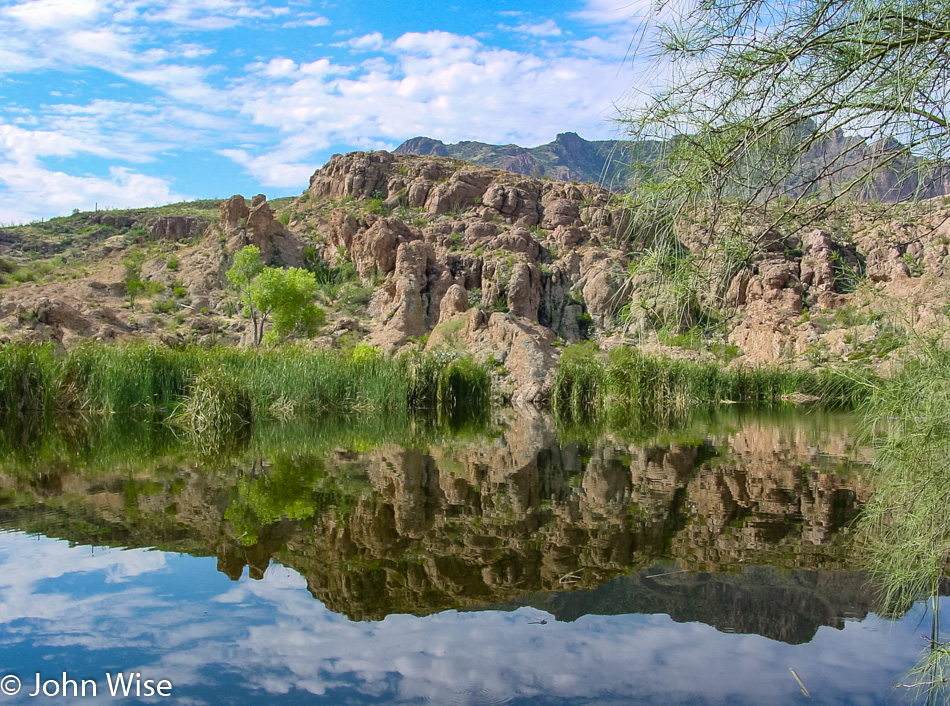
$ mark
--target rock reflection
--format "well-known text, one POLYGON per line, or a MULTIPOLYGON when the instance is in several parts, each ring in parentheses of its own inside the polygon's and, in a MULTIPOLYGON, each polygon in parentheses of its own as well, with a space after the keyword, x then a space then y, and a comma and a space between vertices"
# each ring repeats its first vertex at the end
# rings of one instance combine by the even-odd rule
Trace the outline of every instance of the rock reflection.
POLYGON ((771 418, 734 412, 729 418, 637 443, 609 436, 592 442, 559 442, 555 429, 544 417, 512 417, 502 434, 408 445, 386 444, 365 452, 339 447, 320 454, 285 447, 269 454, 254 452, 219 471, 177 458, 142 459, 141 468, 105 472, 59 460, 0 476, 2 526, 85 543, 156 547, 218 557, 218 569, 231 578, 261 578, 274 560, 305 576, 310 593, 332 610, 357 620, 380 619, 394 613, 428 614, 450 608, 504 607, 532 603, 566 620, 588 612, 663 612, 677 620, 706 622, 721 629, 755 633, 792 643, 806 642, 820 624, 839 627, 846 616, 863 617, 869 608, 868 589, 857 569, 848 528, 870 492, 861 475, 848 418, 831 415, 771 418))

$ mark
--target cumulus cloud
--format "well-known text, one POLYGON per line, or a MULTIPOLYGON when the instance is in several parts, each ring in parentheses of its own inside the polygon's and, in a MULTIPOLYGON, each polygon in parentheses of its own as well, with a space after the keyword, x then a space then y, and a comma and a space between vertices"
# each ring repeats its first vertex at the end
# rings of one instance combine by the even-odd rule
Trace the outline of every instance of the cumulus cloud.
POLYGON ((313 163, 300 162, 294 155, 288 154, 286 149, 252 156, 246 149, 221 149, 218 153, 230 159, 242 167, 263 185, 282 188, 299 188, 307 183, 317 165, 313 163))
POLYGON ((47 169, 35 163, 12 163, 0 158, 0 222, 9 224, 30 222, 39 218, 61 215, 73 209, 92 210, 95 204, 110 208, 153 206, 187 200, 193 197, 175 192, 168 181, 117 166, 110 167, 108 177, 83 176, 47 169))
POLYGON ((383 47, 384 43, 383 35, 379 32, 373 32, 362 36, 352 38, 345 43, 350 48, 358 50, 370 51, 377 50, 383 47))
POLYGON ((104 3, 100 0, 34 0, 13 5, 4 9, 2 14, 15 19, 30 28, 43 28, 70 27, 79 22, 95 19, 104 9, 104 3))
POLYGON ((605 118, 614 113, 611 98, 623 94, 632 79, 612 61, 580 56, 545 57, 487 46, 473 38, 441 31, 406 33, 387 43, 381 35, 357 40, 382 50, 382 56, 362 65, 344 65, 325 60, 306 69, 283 57, 250 66, 250 74, 236 87, 233 97, 240 102, 240 110, 253 124, 275 129, 283 136, 276 149, 270 148, 256 156, 246 151, 229 150, 224 153, 257 177, 267 174, 268 178, 305 172, 302 164, 312 165, 314 159, 300 159, 335 144, 354 145, 369 142, 391 147, 410 136, 425 134, 449 141, 464 139, 535 144, 545 142, 566 129, 579 129, 590 137, 606 136, 605 118), (296 159, 278 158, 278 154, 296 155, 296 159), (565 112, 571 120, 565 125, 565 112))
MULTIPOLYGON (((71 174, 45 167, 41 160, 48 157, 65 158, 87 155, 109 160, 126 160, 133 158, 131 154, 118 152, 115 144, 105 144, 101 141, 83 139, 82 120, 72 119, 69 131, 31 130, 14 125, 0 125, 0 222, 7 223, 29 222, 38 218, 64 214, 74 208, 91 209, 97 203, 112 207, 156 205, 187 199, 174 191, 167 180, 139 173, 126 167, 114 165, 109 168, 107 177, 71 174)), ((141 149, 141 145, 129 139, 127 143, 130 150, 141 149)), ((144 153, 140 153, 140 162, 149 158, 144 153)))

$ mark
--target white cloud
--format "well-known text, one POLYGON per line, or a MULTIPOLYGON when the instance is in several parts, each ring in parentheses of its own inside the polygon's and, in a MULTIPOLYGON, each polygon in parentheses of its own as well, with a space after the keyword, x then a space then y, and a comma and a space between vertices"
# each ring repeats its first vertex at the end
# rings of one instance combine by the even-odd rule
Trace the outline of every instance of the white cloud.
POLYGON ((368 51, 378 50, 383 47, 384 43, 383 35, 379 32, 374 32, 369 34, 347 40, 346 45, 354 49, 368 51))
POLYGON ((653 0, 584 0, 582 10, 571 13, 572 17, 594 24, 604 25, 628 23, 633 19, 642 19, 654 13, 655 4, 653 0))
POLYGON ((308 183, 309 178, 318 166, 314 163, 303 163, 294 160, 294 155, 287 155, 287 150, 253 156, 243 149, 223 149, 218 152, 241 166, 264 186, 284 188, 300 188, 308 183))
POLYGON ((138 173, 123 167, 114 166, 109 169, 109 177, 80 176, 47 169, 35 163, 8 162, 0 157, 0 223, 20 223, 64 214, 75 208, 90 210, 97 204, 110 208, 152 206, 192 199, 192 197, 174 192, 167 180, 138 173))
POLYGON ((282 26, 285 28, 308 27, 316 27, 329 26, 332 22, 327 18, 322 16, 318 16, 310 18, 300 15, 296 15, 299 19, 289 22, 285 22, 282 26))
POLYGON ((290 13, 290 8, 283 6, 268 6, 242 0, 165 0, 165 2, 138 2, 143 19, 152 22, 168 23, 202 31, 212 31, 230 28, 238 25, 245 21, 265 20, 279 18, 290 13))
POLYGON ((14 5, 3 10, 3 14, 13 18, 31 28, 63 28, 73 26, 77 23, 96 18, 103 9, 103 3, 98 0, 34 0, 14 5))
POLYGON ((102 30, 98 31, 78 31, 64 35, 64 40, 71 48, 88 54, 99 55, 113 60, 128 61, 134 60, 134 54, 130 51, 128 41, 113 31, 102 30))
MULTIPOLYGON (((110 166, 108 177, 70 174, 43 166, 43 158, 68 158, 87 155, 109 160, 126 161, 149 161, 153 152, 167 147, 169 143, 148 143, 128 133, 105 137, 99 118, 108 115, 135 115, 135 111, 123 105, 105 102, 94 107, 97 120, 73 112, 60 130, 30 130, 14 125, 0 125, 0 223, 24 222, 65 213, 74 208, 89 209, 97 203, 114 207, 148 205, 156 205, 183 200, 184 196, 173 191, 167 180, 139 173, 125 167, 110 166)), ((144 112, 137 117, 147 118, 144 112)))
POLYGON ((563 33, 560 27, 552 20, 549 19, 540 23, 527 23, 511 27, 502 25, 498 28, 512 31, 518 33, 536 37, 552 37, 561 36, 563 33))

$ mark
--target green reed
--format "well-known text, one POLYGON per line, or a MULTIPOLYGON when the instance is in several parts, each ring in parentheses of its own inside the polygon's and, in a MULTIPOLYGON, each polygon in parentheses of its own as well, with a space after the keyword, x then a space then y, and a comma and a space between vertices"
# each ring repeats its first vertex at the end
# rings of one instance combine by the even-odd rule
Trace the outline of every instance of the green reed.
POLYGON ((817 399, 826 404, 848 406, 856 404, 867 397, 874 387, 876 377, 864 370, 836 371, 808 371, 774 366, 727 368, 715 362, 700 362, 649 356, 629 347, 616 348, 605 356, 588 344, 566 349, 556 372, 552 396, 552 408, 559 417, 567 419, 592 419, 606 414, 621 417, 644 414, 655 417, 681 413, 696 405, 726 402, 768 402, 799 398, 817 399))
POLYGON ((47 346, 11 345, 0 347, 0 415, 68 410, 111 413, 148 412, 164 418, 182 413, 200 427, 207 419, 230 420, 236 412, 247 423, 253 418, 291 418, 297 415, 333 412, 381 412, 403 414, 420 411, 443 415, 484 414, 490 399, 490 380, 486 368, 458 355, 416 354, 411 358, 386 356, 364 346, 351 355, 291 347, 263 351, 188 347, 177 349, 145 343, 113 346, 92 344, 57 353, 47 346), (250 403, 241 402, 224 388, 238 384, 250 403), (230 411, 221 412, 220 405, 231 405, 230 411), (212 379, 210 371, 221 374, 212 379))
POLYGON ((864 406, 875 448, 874 494, 864 509, 861 528, 869 550, 869 569, 880 581, 882 587, 882 613, 901 613, 913 602, 935 594, 950 563, 950 351, 938 346, 925 346, 920 358, 907 363, 901 372, 882 383, 864 406))

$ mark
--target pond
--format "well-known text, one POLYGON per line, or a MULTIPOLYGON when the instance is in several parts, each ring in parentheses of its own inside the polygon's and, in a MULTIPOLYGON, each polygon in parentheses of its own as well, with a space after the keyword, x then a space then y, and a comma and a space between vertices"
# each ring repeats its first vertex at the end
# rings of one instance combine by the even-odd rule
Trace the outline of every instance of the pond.
POLYGON ((226 449, 198 449, 162 428, 126 420, 69 423, 7 435, 0 459, 0 670, 7 704, 52 700, 114 700, 187 703, 612 704, 783 703, 874 704, 903 699, 903 682, 932 635, 933 603, 908 605, 897 618, 877 617, 876 587, 864 572, 855 543, 855 521, 872 491, 854 419, 841 413, 728 409, 667 428, 585 433, 558 427, 543 416, 510 414, 493 427, 453 433, 359 420, 260 429, 226 449))

